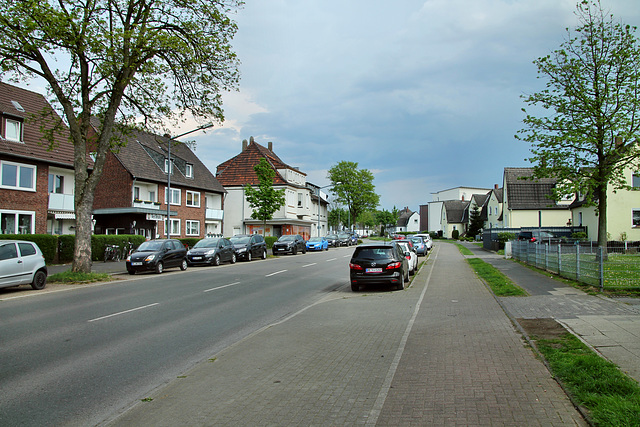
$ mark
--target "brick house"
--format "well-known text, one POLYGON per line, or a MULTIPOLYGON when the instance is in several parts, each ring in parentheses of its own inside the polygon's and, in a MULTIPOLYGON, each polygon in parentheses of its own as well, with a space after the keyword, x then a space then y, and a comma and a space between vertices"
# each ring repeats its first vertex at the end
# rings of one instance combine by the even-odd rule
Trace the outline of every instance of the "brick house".
POLYGON ((224 235, 263 233, 268 236, 279 236, 285 234, 300 234, 306 239, 312 236, 325 235, 327 231, 327 200, 319 187, 306 182, 306 174, 284 163, 273 151, 273 145, 270 141, 267 147, 260 145, 251 137, 249 143, 244 139, 240 154, 218 165, 216 177, 228 192, 225 202, 225 212, 224 235), (272 220, 268 221, 264 231, 262 220, 251 219, 252 210, 247 201, 244 192, 244 185, 257 185, 259 181, 253 168, 264 157, 275 171, 274 188, 285 190, 286 204, 274 214, 272 220))
MULTIPOLYGON (((222 234, 223 208, 225 190, 213 175, 187 145, 171 140, 171 168, 168 159, 169 138, 141 131, 131 130, 121 137, 127 144, 108 154, 103 175, 95 191, 94 206, 94 231, 98 234, 139 234, 151 239, 166 236, 168 173, 171 169, 170 186, 171 191, 170 206, 170 237, 202 237, 222 234)), ((92 126, 96 129, 100 122, 92 118, 92 126)))
MULTIPOLYGON (((72 234, 75 227, 73 146, 69 140, 68 129, 47 101, 41 94, 0 82, 0 234, 72 234), (55 145, 49 150, 49 142, 43 138, 42 129, 49 131, 54 130, 55 145)), ((89 166, 93 163, 89 158, 89 166)))

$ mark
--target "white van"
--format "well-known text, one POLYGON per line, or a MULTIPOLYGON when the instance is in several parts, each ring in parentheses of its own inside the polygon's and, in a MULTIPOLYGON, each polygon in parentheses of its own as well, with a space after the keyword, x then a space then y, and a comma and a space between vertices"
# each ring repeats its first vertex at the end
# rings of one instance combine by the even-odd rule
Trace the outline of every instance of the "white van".
POLYGON ((31 284, 32 288, 36 290, 42 289, 46 286, 47 274, 47 270, 44 257, 38 246, 34 243, 29 241, 13 240, 0 240, 0 288, 16 286, 26 284, 31 284))

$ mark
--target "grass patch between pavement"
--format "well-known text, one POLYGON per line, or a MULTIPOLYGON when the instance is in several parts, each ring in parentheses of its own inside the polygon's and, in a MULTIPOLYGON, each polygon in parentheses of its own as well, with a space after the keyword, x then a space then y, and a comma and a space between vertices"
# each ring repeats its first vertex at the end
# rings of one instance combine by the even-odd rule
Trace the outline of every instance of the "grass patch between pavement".
POLYGON ((48 276, 47 282, 52 283, 74 284, 78 284, 98 282, 109 281, 114 280, 110 274, 104 273, 84 273, 76 272, 67 271, 58 273, 48 276))
POLYGON ((528 295, 526 291, 516 285, 507 277, 493 266, 478 258, 469 258, 467 261, 478 275, 484 280, 485 280, 496 296, 524 296, 528 295))
POLYGON ((458 243, 455 243, 462 255, 474 255, 473 252, 464 246, 458 243))
POLYGON ((620 371, 615 365, 596 354, 572 334, 567 333, 556 339, 537 339, 533 337, 539 350, 546 359, 554 375, 560 380, 581 406, 587 409, 594 426, 640 426, 640 385, 620 371))

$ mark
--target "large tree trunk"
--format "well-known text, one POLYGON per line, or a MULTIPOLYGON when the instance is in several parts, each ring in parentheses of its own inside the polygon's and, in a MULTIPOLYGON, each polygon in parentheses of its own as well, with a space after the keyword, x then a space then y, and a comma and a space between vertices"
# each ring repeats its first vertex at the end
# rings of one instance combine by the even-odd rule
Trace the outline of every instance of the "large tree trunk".
POLYGON ((608 240, 607 231, 607 188, 606 184, 603 186, 599 186, 598 191, 598 246, 602 248, 602 252, 603 260, 608 260, 607 245, 608 240))
POLYGON ((74 272, 90 273, 92 264, 91 238, 93 225, 91 220, 93 205, 93 191, 89 197, 76 197, 76 233, 74 255, 72 270, 74 272))

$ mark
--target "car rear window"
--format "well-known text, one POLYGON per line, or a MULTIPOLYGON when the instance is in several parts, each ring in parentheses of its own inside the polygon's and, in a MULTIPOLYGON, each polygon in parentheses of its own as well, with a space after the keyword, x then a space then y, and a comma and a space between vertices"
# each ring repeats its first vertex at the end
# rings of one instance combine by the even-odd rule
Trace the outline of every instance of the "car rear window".
POLYGON ((360 248, 353 256, 359 258, 372 259, 387 259, 393 257, 393 252, 392 248, 360 248))
POLYGON ((28 256, 35 255, 36 253, 34 246, 28 243, 18 243, 19 248, 22 256, 28 256))

